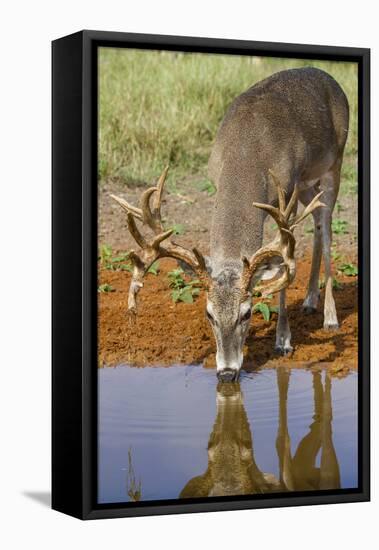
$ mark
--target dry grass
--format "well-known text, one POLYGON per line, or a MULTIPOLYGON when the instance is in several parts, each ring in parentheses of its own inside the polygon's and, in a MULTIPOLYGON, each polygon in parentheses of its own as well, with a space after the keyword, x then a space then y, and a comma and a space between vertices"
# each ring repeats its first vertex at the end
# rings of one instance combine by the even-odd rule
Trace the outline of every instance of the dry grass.
POLYGON ((357 181, 356 155, 357 151, 357 65, 353 63, 246 57, 209 54, 196 54, 105 48, 101 48, 99 56, 99 77, 100 91, 99 114, 99 177, 101 181, 111 178, 133 185, 144 184, 155 179, 165 165, 169 163, 171 167, 169 186, 174 190, 177 181, 182 188, 206 179, 208 158, 217 129, 228 107, 234 98, 258 81, 282 69, 305 66, 315 66, 327 71, 340 83, 348 97, 351 111, 351 121, 343 171, 343 189, 347 192, 355 192, 357 181))

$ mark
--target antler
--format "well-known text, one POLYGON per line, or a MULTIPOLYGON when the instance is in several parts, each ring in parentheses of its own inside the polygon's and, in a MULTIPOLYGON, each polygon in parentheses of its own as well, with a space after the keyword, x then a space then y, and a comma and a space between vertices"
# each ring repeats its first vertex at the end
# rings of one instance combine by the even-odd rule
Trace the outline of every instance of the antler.
POLYGON ((127 213, 127 221, 128 229, 141 250, 138 253, 131 249, 129 256, 133 264, 132 280, 129 288, 128 303, 128 311, 135 314, 137 310, 137 295, 143 284, 143 277, 153 263, 158 259, 164 257, 171 257, 184 262, 196 272, 203 286, 208 287, 208 277, 204 257, 196 248, 189 250, 173 242, 162 243, 172 235, 173 229, 165 230, 162 223, 161 214, 161 203, 163 190, 169 167, 167 166, 161 175, 156 186, 147 189, 141 196, 139 208, 131 205, 123 199, 114 195, 110 195, 127 213), (149 240, 143 236, 136 224, 136 219, 141 221, 153 231, 154 237, 149 240), (150 203, 154 194, 152 205, 150 203))
POLYGON ((278 232, 274 240, 267 245, 261 248, 248 260, 245 256, 243 259, 244 266, 241 281, 241 285, 244 292, 248 293, 252 281, 259 268, 272 258, 277 257, 282 258, 282 274, 271 283, 258 288, 262 293, 263 297, 276 292, 288 286, 294 278, 296 270, 296 264, 294 254, 296 241, 295 240, 294 231, 295 227, 317 208, 325 206, 319 199, 323 192, 318 193, 300 215, 296 216, 298 197, 298 189, 296 184, 287 206, 285 200, 285 194, 278 179, 271 170, 268 170, 277 189, 279 204, 277 208, 271 205, 253 202, 253 206, 261 209, 267 212, 276 221, 278 228, 278 232))

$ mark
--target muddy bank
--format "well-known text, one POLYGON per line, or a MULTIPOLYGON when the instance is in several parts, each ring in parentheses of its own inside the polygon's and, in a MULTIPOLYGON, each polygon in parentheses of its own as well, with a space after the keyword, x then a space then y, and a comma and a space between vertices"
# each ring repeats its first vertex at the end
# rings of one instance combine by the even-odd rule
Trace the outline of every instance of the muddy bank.
MULTIPOLYGON (((206 293, 202 292, 193 304, 175 303, 171 299, 167 272, 176 268, 176 262, 171 260, 161 260, 159 275, 148 274, 139 297, 139 312, 135 323, 131 324, 126 314, 128 288, 131 274, 124 271, 99 270, 99 284, 109 284, 114 291, 99 294, 99 366, 108 366, 123 363, 135 364, 141 366, 149 364, 163 365, 203 363, 208 367, 215 367, 215 344, 212 332, 204 314, 206 293)), ((277 357, 274 352, 276 316, 275 312, 267 323, 258 312, 253 315, 244 353, 245 357, 244 368, 249 369, 284 364, 294 367, 322 363, 334 374, 343 375, 351 369, 357 369, 358 355, 357 278, 338 275, 341 288, 334 292, 340 327, 336 332, 325 331, 322 327, 323 319, 322 311, 323 295, 322 289, 319 312, 310 316, 303 315, 301 307, 310 271, 310 258, 304 258, 299 262, 296 279, 288 290, 288 307, 294 351, 291 357, 277 357)), ((271 302, 274 306, 278 298, 274 297, 271 302)))

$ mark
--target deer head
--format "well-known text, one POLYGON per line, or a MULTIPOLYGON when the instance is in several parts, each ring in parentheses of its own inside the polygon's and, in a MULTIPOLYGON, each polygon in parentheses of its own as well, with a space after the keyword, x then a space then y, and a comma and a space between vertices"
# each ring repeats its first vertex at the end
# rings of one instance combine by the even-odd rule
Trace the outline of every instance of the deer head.
POLYGON ((260 208, 269 214, 277 223, 278 233, 272 242, 262 247, 250 258, 243 257, 238 264, 231 262, 230 269, 224 265, 222 272, 218 273, 208 268, 204 256, 195 248, 190 250, 169 240, 174 229, 164 230, 161 217, 161 205, 163 189, 168 171, 167 166, 155 187, 148 188, 141 196, 139 208, 133 206, 120 197, 111 195, 127 213, 127 223, 129 231, 140 248, 138 252, 131 250, 129 256, 133 264, 133 270, 128 299, 128 311, 134 317, 137 311, 137 295, 143 284, 143 278, 151 265, 159 258, 171 257, 188 265, 196 274, 202 286, 207 292, 207 302, 206 313, 216 339, 217 351, 216 357, 218 378, 222 381, 236 381, 243 363, 242 349, 247 335, 252 311, 251 304, 253 288, 258 287, 263 296, 276 292, 288 286, 295 276, 295 260, 294 255, 295 245, 294 228, 315 209, 324 205, 318 200, 322 192, 318 194, 300 215, 296 217, 297 201, 298 192, 296 186, 287 206, 285 202, 285 195, 277 178, 271 173, 274 182, 277 187, 279 206, 275 207, 269 204, 253 203, 252 207, 260 208), (255 287, 268 266, 276 263, 278 276, 264 286, 255 287), (137 226, 136 219, 149 228, 153 236, 149 239, 143 235, 137 226))

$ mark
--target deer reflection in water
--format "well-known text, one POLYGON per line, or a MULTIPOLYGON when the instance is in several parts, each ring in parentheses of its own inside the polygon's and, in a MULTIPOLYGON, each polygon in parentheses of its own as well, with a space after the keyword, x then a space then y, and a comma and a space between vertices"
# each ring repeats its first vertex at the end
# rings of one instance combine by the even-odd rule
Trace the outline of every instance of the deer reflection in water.
POLYGON ((279 462, 279 479, 273 473, 265 473, 260 470, 255 461, 252 434, 243 401, 243 397, 239 383, 219 383, 217 387, 217 415, 208 445, 208 468, 204 474, 193 478, 186 484, 180 494, 180 498, 240 495, 275 492, 333 489, 340 487, 340 479, 339 466, 332 439, 332 416, 331 379, 327 374, 323 383, 320 371, 313 374, 314 416, 308 432, 299 443, 296 452, 292 456, 287 414, 287 401, 290 372, 283 368, 277 368, 277 379, 279 398, 279 418, 276 445, 279 462), (316 458, 321 451, 320 466, 316 467, 316 458))

